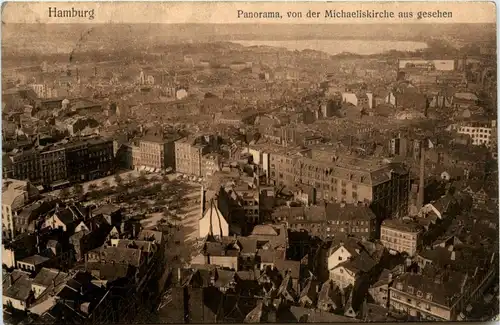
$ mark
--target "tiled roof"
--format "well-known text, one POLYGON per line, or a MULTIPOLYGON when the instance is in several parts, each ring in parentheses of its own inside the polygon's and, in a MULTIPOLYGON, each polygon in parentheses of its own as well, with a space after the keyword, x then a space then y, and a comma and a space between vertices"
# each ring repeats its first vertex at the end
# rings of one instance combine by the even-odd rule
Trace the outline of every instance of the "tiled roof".
POLYGON ((33 284, 36 284, 44 287, 48 287, 54 283, 55 283, 56 286, 64 281, 68 276, 68 274, 56 269, 42 268, 38 274, 37 274, 33 280, 33 284))
POLYGON ((358 204, 332 203, 328 203, 326 207, 326 212, 328 220, 368 220, 368 221, 376 219, 376 217, 374 213, 369 207, 362 204, 358 204))
POLYGON ((25 258, 19 261, 20 262, 35 265, 39 265, 49 260, 49 258, 42 256, 38 255, 34 255, 25 258))
POLYGON ((387 219, 383 221, 382 226, 401 231, 412 232, 418 232, 422 230, 422 228, 416 223, 412 221, 405 221, 397 219, 387 219))
POLYGON ((15 270, 8 276, 9 278, 3 284, 3 296, 11 298, 17 300, 25 301, 29 296, 31 291, 31 287, 32 281, 29 277, 29 274, 19 270, 15 270))

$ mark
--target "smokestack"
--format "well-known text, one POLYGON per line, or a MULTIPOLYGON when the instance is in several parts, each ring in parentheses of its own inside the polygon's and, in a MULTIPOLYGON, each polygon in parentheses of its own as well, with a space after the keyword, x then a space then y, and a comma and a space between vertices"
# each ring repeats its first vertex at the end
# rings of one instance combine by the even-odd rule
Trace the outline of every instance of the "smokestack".
POLYGON ((424 141, 422 141, 420 145, 420 166, 419 185, 419 189, 417 203, 417 207, 419 211, 423 207, 424 201, 424 195, 425 179, 424 181, 425 173, 425 169, 424 171, 425 165, 425 156, 424 141))

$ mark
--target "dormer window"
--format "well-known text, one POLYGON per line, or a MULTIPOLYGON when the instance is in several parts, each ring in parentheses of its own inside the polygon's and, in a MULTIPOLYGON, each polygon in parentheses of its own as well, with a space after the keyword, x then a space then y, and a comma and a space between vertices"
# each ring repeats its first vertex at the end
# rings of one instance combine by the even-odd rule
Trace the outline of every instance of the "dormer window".
POLYGON ((421 291, 417 291, 417 297, 422 298, 423 297, 423 293, 421 291))
POLYGON ((399 290, 403 290, 403 284, 401 283, 397 283, 396 286, 397 289, 399 290))
POLYGON ((408 286, 408 292, 411 294, 415 293, 414 292, 414 288, 412 286, 408 286))
POLYGON ((426 296, 426 300, 427 300, 431 301, 433 296, 432 297, 432 293, 427 293, 426 296))

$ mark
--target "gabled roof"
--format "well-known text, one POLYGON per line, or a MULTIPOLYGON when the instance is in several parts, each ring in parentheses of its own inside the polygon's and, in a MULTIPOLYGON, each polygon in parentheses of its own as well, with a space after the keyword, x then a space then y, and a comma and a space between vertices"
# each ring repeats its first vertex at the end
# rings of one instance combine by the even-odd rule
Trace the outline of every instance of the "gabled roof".
POLYGON ((356 204, 334 203, 328 203, 326 207, 327 220, 365 220, 370 221, 376 219, 374 212, 367 206, 363 204, 356 204))
POLYGON ((33 280, 33 284, 40 285, 38 286, 48 287, 53 284, 57 285, 63 282, 68 276, 68 274, 56 269, 42 268, 38 274, 37 274, 33 280))
POLYGON ((376 263, 365 251, 361 251, 359 255, 349 260, 339 264, 337 267, 343 266, 345 268, 350 270, 356 274, 360 272, 362 272, 366 273, 370 271, 376 264, 376 263))
POLYGON ((15 270, 9 275, 8 275, 6 280, 3 284, 3 296, 11 298, 17 300, 26 301, 31 293, 31 287, 32 281, 29 277, 28 273, 19 270, 15 270))
POLYGON ((340 290, 333 280, 330 279, 328 280, 322 284, 318 297, 318 302, 325 302, 330 301, 336 305, 338 299, 335 299, 335 295, 339 295, 340 294, 340 290))
POLYGON ((314 303, 318 296, 318 292, 316 290, 316 285, 320 285, 317 282, 311 279, 308 279, 305 286, 304 287, 300 294, 300 299, 301 299, 307 296, 314 303))
POLYGON ((383 269, 377 280, 371 287, 374 288, 385 285, 388 285, 390 281, 392 272, 391 271, 387 269, 383 269))
POLYGON ((219 287, 226 287, 232 283, 235 279, 235 276, 236 272, 234 271, 219 269, 216 270, 216 274, 215 287, 221 288, 219 287))

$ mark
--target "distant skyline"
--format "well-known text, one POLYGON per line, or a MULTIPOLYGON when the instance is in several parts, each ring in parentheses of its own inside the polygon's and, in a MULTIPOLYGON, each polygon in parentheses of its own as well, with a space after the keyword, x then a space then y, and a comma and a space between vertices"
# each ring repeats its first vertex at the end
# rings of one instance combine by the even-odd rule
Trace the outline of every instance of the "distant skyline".
POLYGON ((257 23, 262 24, 270 23, 279 24, 327 24, 348 23, 353 24, 364 23, 403 24, 410 23, 414 24, 439 23, 496 23, 496 5, 492 2, 400 2, 396 3, 356 2, 245 2, 146 2, 8 2, 3 5, 2 20, 3 24, 16 23, 116 23, 170 23, 174 24, 185 23, 229 24, 234 23, 253 24, 257 23), (349 11, 364 10, 390 11, 395 13, 395 18, 381 19, 325 18, 325 10, 349 11), (94 10, 94 19, 90 20, 82 17, 76 18, 50 18, 48 12, 51 7, 60 10, 94 10), (282 19, 246 18, 238 18, 238 10, 245 12, 280 12, 282 19), (417 19, 415 14, 421 11, 430 12, 438 11, 452 13, 451 17, 445 18, 429 18, 417 19), (414 12, 414 18, 402 19, 397 17, 398 12, 414 12), (287 18, 287 11, 302 12, 303 18, 287 18), (320 13, 319 18, 306 18, 306 13, 310 10, 320 13))

